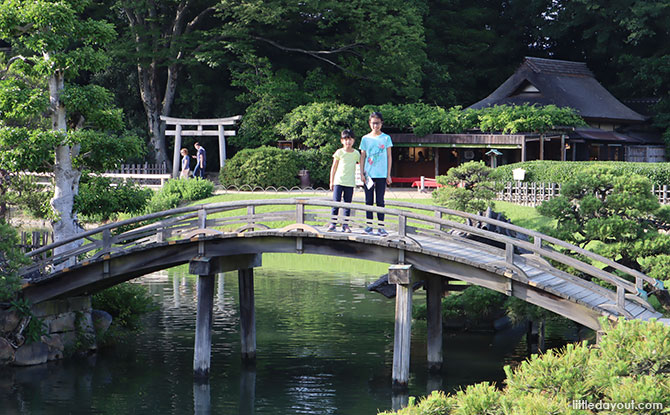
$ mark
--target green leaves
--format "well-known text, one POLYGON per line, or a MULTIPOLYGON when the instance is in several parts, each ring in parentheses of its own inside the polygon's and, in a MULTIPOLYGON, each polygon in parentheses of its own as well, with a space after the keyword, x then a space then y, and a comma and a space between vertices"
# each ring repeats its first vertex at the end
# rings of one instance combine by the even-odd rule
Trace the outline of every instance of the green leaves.
POLYGON ((62 132, 35 130, 24 128, 20 128, 0 127, 0 167, 12 172, 16 172, 24 170, 33 171, 43 171, 48 164, 53 160, 53 148, 64 141, 65 136, 62 132))
POLYGON ((579 171, 563 185, 560 196, 545 202, 537 208, 542 215, 557 219, 556 229, 551 232, 555 237, 580 245, 631 268, 641 270, 643 266, 647 272, 660 277, 667 264, 663 261, 664 255, 670 254, 670 236, 658 232, 657 223, 667 216, 667 210, 661 209, 657 198, 651 192, 650 180, 642 176, 607 167, 593 167, 583 171, 579 171))
POLYGON ((19 241, 18 236, 14 228, 4 222, 4 219, 0 219, 0 302, 5 302, 13 299, 21 287, 21 279, 18 274, 19 267, 27 265, 29 261, 21 252, 18 245, 19 241))
POLYGON ((479 129, 483 131, 509 133, 513 134, 519 132, 543 132, 558 126, 582 126, 586 125, 583 119, 573 109, 566 107, 560 108, 554 105, 540 106, 524 104, 520 106, 496 106, 485 108, 479 111, 478 117, 479 121, 479 129))
POLYGON ((483 414, 562 414, 575 415, 595 412, 575 407, 575 401, 600 405, 602 409, 596 407, 596 413, 629 413, 664 414, 670 404, 670 328, 662 323, 636 320, 625 321, 621 319, 613 325, 603 319, 605 335, 597 347, 591 348, 585 343, 569 345, 560 350, 550 350, 540 355, 535 355, 515 368, 505 367, 506 380, 504 388, 500 389, 487 382, 469 386, 465 389, 449 395, 433 394, 399 411, 397 415, 417 415, 439 413, 478 415, 483 414), (426 411, 433 406, 440 408, 439 412, 426 411), (630 407, 631 402, 644 406, 639 408, 630 407), (660 404, 660 408, 651 408, 653 403, 660 404))
POLYGON ((485 211, 487 207, 494 207, 495 188, 491 175, 494 170, 486 166, 483 162, 472 161, 450 169, 445 176, 437 176, 437 182, 444 186, 434 191, 432 195, 435 202, 440 205, 453 209, 474 213, 485 211))

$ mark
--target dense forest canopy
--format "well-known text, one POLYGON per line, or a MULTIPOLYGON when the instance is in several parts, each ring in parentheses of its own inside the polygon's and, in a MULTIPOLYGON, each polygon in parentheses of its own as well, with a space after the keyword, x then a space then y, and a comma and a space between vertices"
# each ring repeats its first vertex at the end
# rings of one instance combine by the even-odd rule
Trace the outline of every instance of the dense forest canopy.
MULTIPOLYGON (((517 68, 525 55, 585 62, 599 80, 620 99, 643 98, 653 104, 647 108, 657 126, 666 130, 670 124, 670 3, 653 0, 425 0, 353 1, 225 0, 96 0, 88 3, 87 13, 93 18, 103 17, 114 26, 118 38, 107 45, 112 64, 104 71, 94 74, 92 81, 112 91, 130 126, 147 141, 150 156, 159 160, 170 159, 170 153, 161 137, 159 115, 207 118, 244 114, 234 146, 240 148, 267 143, 279 138, 275 126, 294 108, 314 102, 335 102, 355 106, 422 102, 447 108, 457 105, 465 107, 487 96, 517 68)), ((3 71, 11 58, 23 53, 4 44, 3 71)))

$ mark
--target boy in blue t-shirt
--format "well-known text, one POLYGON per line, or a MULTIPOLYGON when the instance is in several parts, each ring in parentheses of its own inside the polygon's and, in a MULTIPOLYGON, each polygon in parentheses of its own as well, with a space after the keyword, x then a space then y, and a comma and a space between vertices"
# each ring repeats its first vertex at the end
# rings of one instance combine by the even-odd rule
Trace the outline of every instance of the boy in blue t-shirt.
MULTIPOLYGON (((367 135, 363 136, 359 148, 361 152, 360 169, 361 175, 361 179, 364 184, 365 197, 366 205, 373 205, 376 197, 376 205, 379 207, 385 207, 384 198, 386 186, 392 184, 391 175, 391 167, 392 163, 391 148, 393 145, 390 136, 381 131, 383 120, 382 114, 378 112, 372 112, 369 118, 369 123, 371 130, 367 135), (365 181, 368 177, 372 181, 365 181)), ((377 233, 381 236, 389 235, 383 227, 384 216, 383 212, 377 214, 380 225, 377 233)), ((368 225, 365 229, 366 233, 373 234, 372 222, 373 216, 373 212, 366 212, 366 216, 368 220, 368 225)))

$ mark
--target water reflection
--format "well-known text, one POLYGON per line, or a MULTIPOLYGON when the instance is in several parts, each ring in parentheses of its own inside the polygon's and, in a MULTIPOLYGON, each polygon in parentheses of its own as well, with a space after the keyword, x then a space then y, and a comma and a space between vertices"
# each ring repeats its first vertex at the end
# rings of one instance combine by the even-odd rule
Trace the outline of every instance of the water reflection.
POLYGON ((242 364, 240 379, 240 384, 239 415, 251 415, 255 413, 254 409, 254 405, 256 397, 256 367, 254 362, 246 362, 242 364))
POLYGON ((193 385, 194 407, 194 411, 193 411, 195 415, 209 415, 211 412, 211 390, 209 382, 194 382, 193 385))
MULTIPOLYGON (((238 285, 237 273, 216 276, 212 340, 212 362, 209 383, 193 384, 193 348, 196 307, 196 278, 174 273, 141 279, 162 308, 143 319, 147 330, 110 350, 103 350, 95 357, 57 362, 30 368, 9 368, 0 375, 0 414, 121 413, 200 414, 220 413, 261 414, 372 414, 407 404, 407 395, 422 396, 433 390, 451 391, 483 380, 498 381, 503 378, 502 366, 525 358, 524 328, 494 334, 478 333, 444 333, 444 371, 429 376, 426 365, 426 331, 424 322, 415 322, 412 333, 409 392, 392 394, 391 380, 394 316, 394 302, 366 291, 365 285, 378 276, 343 272, 335 274, 261 270, 255 273, 256 312, 258 357, 255 365, 243 365, 240 356, 238 285)), ((556 346, 560 330, 547 325, 547 347, 556 346)), ((424 291, 418 291, 414 297, 415 304, 425 301, 424 291)), ((577 328, 567 327, 572 335, 578 336, 577 328)))

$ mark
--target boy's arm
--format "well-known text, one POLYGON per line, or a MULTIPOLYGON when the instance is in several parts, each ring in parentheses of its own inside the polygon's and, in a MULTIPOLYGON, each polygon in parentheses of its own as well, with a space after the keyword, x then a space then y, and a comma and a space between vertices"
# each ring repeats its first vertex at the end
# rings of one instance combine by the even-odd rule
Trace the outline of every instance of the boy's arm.
POLYGON ((392 184, 391 172, 392 160, 392 154, 391 147, 387 147, 387 179, 386 181, 388 185, 392 184))

